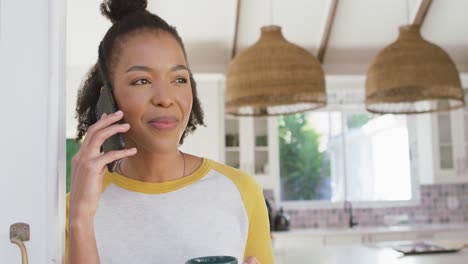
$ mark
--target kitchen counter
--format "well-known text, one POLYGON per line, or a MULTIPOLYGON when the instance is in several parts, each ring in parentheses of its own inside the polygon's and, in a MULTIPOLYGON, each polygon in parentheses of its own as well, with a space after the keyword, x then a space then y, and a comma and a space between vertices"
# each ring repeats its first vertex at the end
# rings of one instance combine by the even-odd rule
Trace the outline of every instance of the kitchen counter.
POLYGON ((468 244, 468 224, 442 224, 440 225, 398 226, 382 227, 367 227, 327 229, 300 229, 283 232, 273 232, 273 246, 276 258, 276 263, 281 264, 309 263, 320 264, 339 264, 343 263, 376 264, 391 264, 396 263, 419 264, 427 264, 438 263, 449 264, 468 263, 468 249, 466 248, 456 253, 411 256, 406 256, 392 249, 391 246, 412 241, 425 241, 439 243, 468 244))
POLYGON ((410 225, 385 226, 379 227, 365 227, 343 228, 312 229, 295 229, 288 231, 274 231, 273 235, 278 237, 282 236, 299 235, 322 235, 343 234, 347 234, 388 233, 401 232, 424 231, 441 231, 464 230, 468 230, 468 224, 432 224, 410 225))
POLYGON ((468 248, 455 253, 433 254, 406 256, 388 247, 384 247, 357 245, 338 245, 336 246, 301 248, 291 248, 275 249, 275 263, 280 264, 351 264, 355 263, 364 264, 450 264, 464 264, 468 263, 468 248))
POLYGON ((312 246, 324 246, 344 244, 369 244, 390 241, 412 241, 435 240, 455 241, 468 242, 468 224, 431 224, 433 225, 401 226, 377 227, 340 228, 334 229, 300 229, 283 232, 273 232, 273 242, 274 248, 296 248, 303 247, 308 248, 312 246))

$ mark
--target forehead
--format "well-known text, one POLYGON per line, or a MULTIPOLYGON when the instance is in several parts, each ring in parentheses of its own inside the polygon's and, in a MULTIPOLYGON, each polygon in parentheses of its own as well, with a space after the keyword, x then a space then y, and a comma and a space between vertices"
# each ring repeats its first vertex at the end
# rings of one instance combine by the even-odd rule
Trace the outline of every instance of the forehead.
POLYGON ((185 57, 182 48, 175 38, 169 33, 162 31, 154 31, 146 30, 132 33, 119 40, 116 46, 117 47, 114 60, 114 67, 117 71, 118 68, 136 64, 141 64, 151 66, 160 66, 168 64, 171 66, 177 64, 186 65, 185 57))

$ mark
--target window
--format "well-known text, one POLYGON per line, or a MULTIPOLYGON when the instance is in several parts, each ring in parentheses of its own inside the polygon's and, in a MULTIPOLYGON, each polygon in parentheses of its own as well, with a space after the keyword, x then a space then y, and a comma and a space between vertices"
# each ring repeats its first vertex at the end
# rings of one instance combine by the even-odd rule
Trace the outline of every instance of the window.
POLYGON ((373 115, 363 110, 357 111, 342 111, 326 110, 278 117, 280 153, 280 200, 285 201, 310 200, 335 201, 399 201, 412 199, 413 182, 411 178, 410 157, 410 146, 408 136, 407 118, 403 115, 373 115))

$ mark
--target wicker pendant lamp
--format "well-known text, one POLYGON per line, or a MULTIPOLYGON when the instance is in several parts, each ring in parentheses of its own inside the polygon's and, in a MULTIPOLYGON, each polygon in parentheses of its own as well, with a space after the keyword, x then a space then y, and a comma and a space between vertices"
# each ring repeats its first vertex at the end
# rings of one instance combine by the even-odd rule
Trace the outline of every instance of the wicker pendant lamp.
POLYGON ((411 114, 443 111, 463 107, 465 103, 459 75, 455 65, 448 55, 442 48, 423 39, 420 34, 420 27, 415 25, 400 26, 398 39, 378 53, 369 67, 366 82, 366 107, 369 112, 378 113, 411 114))
POLYGON ((252 46, 232 60, 227 70, 225 105, 226 113, 241 116, 264 116, 290 114, 319 108, 326 105, 326 98, 324 73, 319 62, 314 56, 304 49, 287 41, 283 36, 279 26, 266 26, 261 28, 261 35, 259 40, 252 46))

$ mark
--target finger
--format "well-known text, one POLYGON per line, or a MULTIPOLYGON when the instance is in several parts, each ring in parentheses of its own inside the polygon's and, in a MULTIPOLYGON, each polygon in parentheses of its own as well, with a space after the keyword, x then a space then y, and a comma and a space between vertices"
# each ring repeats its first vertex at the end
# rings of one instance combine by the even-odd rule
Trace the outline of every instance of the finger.
POLYGON ((135 148, 130 148, 132 149, 127 149, 114 151, 110 151, 101 156, 97 159, 97 163, 101 166, 103 167, 108 164, 114 161, 127 157, 135 155, 137 153, 137 149, 135 148))
POLYGON ((97 132, 90 138, 86 149, 92 153, 91 155, 99 153, 101 153, 100 148, 106 139, 118 133, 122 133, 126 132, 130 129, 130 125, 127 123, 123 124, 118 124, 112 125, 101 130, 97 132))
POLYGON ((109 126, 114 123, 115 123, 120 120, 123 116, 123 112, 120 110, 116 112, 108 115, 104 113, 98 121, 94 124, 89 127, 87 131, 87 135, 84 140, 82 144, 86 144, 87 140, 87 138, 92 138, 93 135, 98 131, 104 128, 109 126))

